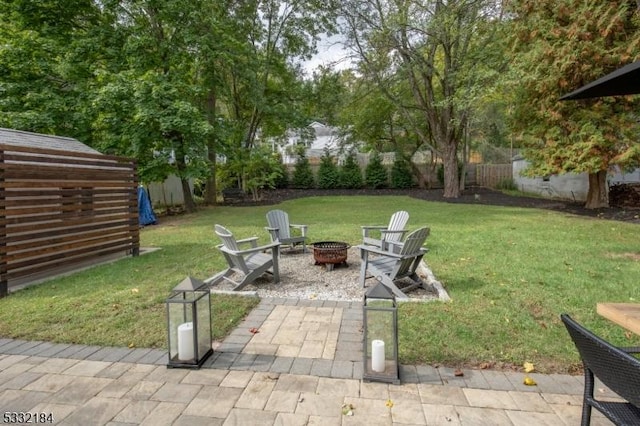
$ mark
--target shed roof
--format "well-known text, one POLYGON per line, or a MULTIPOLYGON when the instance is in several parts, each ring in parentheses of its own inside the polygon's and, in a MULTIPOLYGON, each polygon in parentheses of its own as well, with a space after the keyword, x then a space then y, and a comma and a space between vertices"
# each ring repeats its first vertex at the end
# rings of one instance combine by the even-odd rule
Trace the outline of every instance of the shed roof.
POLYGON ((29 147, 51 149, 55 150, 79 152, 95 154, 101 153, 76 139, 67 137, 41 134, 4 128, 0 128, 0 144, 4 144, 12 146, 29 147))

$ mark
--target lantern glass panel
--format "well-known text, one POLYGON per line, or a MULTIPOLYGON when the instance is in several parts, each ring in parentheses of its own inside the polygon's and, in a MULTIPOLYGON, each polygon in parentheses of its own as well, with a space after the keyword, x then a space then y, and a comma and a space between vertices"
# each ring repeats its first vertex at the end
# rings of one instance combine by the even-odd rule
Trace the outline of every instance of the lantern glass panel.
POLYGON ((397 308, 394 294, 380 282, 365 293, 363 311, 364 328, 363 351, 363 380, 379 381, 399 384, 398 343, 398 337, 397 308))
POLYGON ((209 291, 201 292, 200 298, 197 301, 197 341, 198 357, 202 357, 209 351, 212 349, 211 342, 211 314, 210 295, 209 291))
POLYGON ((169 357, 172 362, 185 363, 195 363, 196 353, 196 347, 194 339, 195 334, 194 323, 195 294, 187 292, 185 293, 179 292, 173 294, 167 302, 168 310, 169 344, 169 357))
POLYGON ((168 353, 169 359, 168 367, 200 368, 209 355, 213 352, 211 342, 211 310, 210 293, 204 282, 188 277, 176 286, 167 300, 168 353))
POLYGON ((387 379, 391 381, 397 378, 398 371, 396 347, 397 336, 396 335, 396 312, 392 309, 378 308, 369 306, 365 311, 366 330, 365 343, 366 356, 365 375, 371 378, 383 380, 387 379))

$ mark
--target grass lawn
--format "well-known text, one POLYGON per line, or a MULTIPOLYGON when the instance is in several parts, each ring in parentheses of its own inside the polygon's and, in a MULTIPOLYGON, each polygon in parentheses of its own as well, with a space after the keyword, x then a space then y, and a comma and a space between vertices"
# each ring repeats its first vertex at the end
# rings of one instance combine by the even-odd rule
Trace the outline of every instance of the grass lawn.
MULTIPOLYGON (((640 301, 639 262, 640 226, 569 215, 544 210, 428 202, 400 196, 333 196, 306 198, 284 202, 277 207, 287 210, 293 222, 309 224, 310 241, 341 240, 357 245, 361 237, 360 225, 386 223, 393 212, 402 208, 410 213, 409 229, 426 225, 431 228, 425 260, 450 294, 452 302, 412 303, 400 304, 400 362, 466 366, 499 366, 532 362, 540 372, 573 372, 580 360, 558 316, 564 311, 616 345, 640 345, 640 339, 597 315, 594 308, 598 301, 626 302, 640 301)), ((164 301, 172 288, 188 275, 203 279, 222 269, 225 262, 217 250, 213 224, 220 223, 232 230, 237 237, 259 236, 264 244, 268 241, 265 213, 275 206, 202 208, 197 214, 162 219, 160 224, 141 230, 141 246, 163 248, 155 252, 87 270, 20 291, 0 301, 0 336, 61 342, 144 347, 165 347, 164 301)), ((222 338, 256 303, 255 299, 232 296, 214 296, 214 337, 222 338)))

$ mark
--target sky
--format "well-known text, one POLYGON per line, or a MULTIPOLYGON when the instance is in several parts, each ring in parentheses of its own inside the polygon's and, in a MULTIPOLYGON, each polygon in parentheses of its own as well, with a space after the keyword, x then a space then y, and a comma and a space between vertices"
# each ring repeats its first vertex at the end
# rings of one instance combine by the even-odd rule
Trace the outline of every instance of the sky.
POLYGON ((328 66, 333 65, 333 70, 340 70, 348 68, 351 62, 348 58, 347 60, 348 52, 343 47, 341 43, 341 36, 335 34, 335 36, 323 38, 318 44, 317 48, 318 53, 311 58, 310 60, 305 62, 303 66, 308 76, 312 75, 314 69, 320 66, 328 66))

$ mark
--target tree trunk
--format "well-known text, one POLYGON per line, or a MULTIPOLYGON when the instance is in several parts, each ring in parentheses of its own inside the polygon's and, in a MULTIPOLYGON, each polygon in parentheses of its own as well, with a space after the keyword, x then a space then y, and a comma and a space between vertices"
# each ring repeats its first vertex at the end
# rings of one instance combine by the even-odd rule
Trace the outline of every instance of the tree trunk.
MULTIPOLYGON (((216 137, 214 131, 214 135, 210 137, 207 145, 208 151, 208 159, 210 162, 210 175, 207 179, 205 185, 204 203, 208 205, 213 205, 217 204, 216 164, 216 137)), ((208 94, 205 106, 209 123, 217 130, 216 121, 216 113, 215 115, 217 99, 215 91, 212 89, 208 94)))
POLYGON ((210 164, 210 175, 207 179, 205 185, 205 197, 204 202, 208 205, 217 205, 217 195, 216 172, 216 154, 212 148, 210 143, 208 157, 210 164))
POLYGON ((460 196, 459 175, 457 156, 457 144, 453 142, 449 142, 444 148, 444 187, 443 198, 457 198, 460 196))
POLYGON ((188 180, 184 178, 181 178, 181 183, 183 192, 185 211, 189 213, 192 213, 196 211, 196 205, 192 195, 191 189, 188 180))
POLYGON ((469 163, 470 157, 470 150, 468 134, 468 129, 466 125, 463 132, 464 136, 464 141, 462 151, 462 169, 460 173, 459 184, 460 192, 464 191, 466 186, 466 181, 467 167, 469 163))
POLYGON ((596 173, 590 173, 588 176, 589 180, 589 184, 587 198, 585 206, 586 209, 609 208, 608 192, 606 182, 607 171, 600 170, 596 173))
POLYGON ((184 205, 186 212, 191 213, 196 211, 196 205, 192 195, 192 191, 187 178, 184 177, 187 169, 185 157, 183 153, 183 145, 184 141, 180 138, 178 141, 177 148, 175 151, 176 161, 176 166, 178 173, 180 177, 184 201, 184 205))

